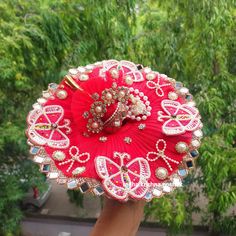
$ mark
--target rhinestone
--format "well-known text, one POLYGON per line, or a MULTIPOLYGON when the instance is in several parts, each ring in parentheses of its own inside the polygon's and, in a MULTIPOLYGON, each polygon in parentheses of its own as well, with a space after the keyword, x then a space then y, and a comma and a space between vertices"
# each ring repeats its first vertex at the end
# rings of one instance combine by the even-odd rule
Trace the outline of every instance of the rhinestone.
POLYGON ((112 78, 116 79, 119 78, 119 71, 116 69, 114 68, 110 70, 110 75, 111 73, 112 78))
POLYGON ((138 129, 142 130, 146 128, 146 124, 140 124, 138 127, 138 129))
POLYGON ((188 145, 184 142, 178 142, 175 147, 177 152, 180 153, 185 153, 188 149, 188 145))
POLYGON ((87 111, 85 111, 82 116, 85 118, 85 119, 89 117, 89 112, 87 111))
POLYGON ((177 187, 181 187, 182 186, 182 182, 180 178, 178 177, 174 177, 172 180, 174 186, 177 187))
POLYGON ((190 169, 194 168, 194 165, 193 160, 189 159, 187 159, 186 161, 185 159, 186 166, 190 169))
POLYGON ((188 173, 186 169, 179 169, 178 172, 179 176, 183 177, 187 176, 188 173))
POLYGON ((146 75, 146 79, 149 80, 154 80, 156 78, 156 74, 152 72, 153 73, 149 73, 146 75))
POLYGON ((50 171, 50 164, 43 164, 42 167, 41 171, 45 173, 50 171))
POLYGON ((158 167, 155 171, 155 173, 156 177, 162 180, 166 179, 168 175, 168 173, 167 169, 162 167, 158 167))
POLYGON ((185 96, 189 91, 187 88, 183 87, 179 90, 179 91, 181 95, 185 96))
POLYGON ((151 68, 147 67, 145 69, 144 67, 144 72, 147 73, 151 72, 151 68))
POLYGON ((58 161, 63 161, 65 158, 66 157, 64 152, 60 151, 54 151, 52 155, 53 158, 58 161))
POLYGON ((80 191, 83 193, 89 190, 89 184, 86 182, 84 182, 80 187, 80 191))
POLYGON ((89 78, 90 77, 86 74, 82 74, 79 76, 79 80, 82 81, 87 81, 89 78))
POLYGON ((93 189, 94 194, 99 196, 103 194, 104 192, 103 188, 101 188, 103 187, 99 185, 97 186, 93 189))
POLYGON ((168 94, 168 98, 171 100, 175 100, 178 99, 178 95, 174 92, 169 92, 168 94))
POLYGON ((138 71, 139 70, 143 69, 143 65, 139 64, 137 66, 138 71))
POLYGON ((185 99, 190 102, 192 99, 193 98, 191 94, 186 94, 185 99))
POLYGON ((187 105, 192 107, 196 106, 196 103, 193 101, 189 102, 188 101, 187 105))
POLYGON ((59 174, 58 172, 49 172, 47 176, 47 177, 51 179, 55 179, 58 178, 59 174))
POLYGON ((200 146, 200 141, 196 139, 195 139, 191 141, 191 146, 195 148, 201 147, 200 146))
POLYGON ((152 198, 152 193, 151 192, 147 192, 144 197, 147 201, 150 201, 152 198))
POLYGON ((99 137, 99 141, 102 142, 106 142, 107 141, 107 137, 103 136, 101 137, 99 137))
POLYGON ((42 107, 39 103, 35 103, 31 106, 35 109, 41 109, 42 107))
POLYGON ((129 75, 125 77, 125 80, 126 84, 131 85, 133 84, 133 80, 131 76, 129 76, 129 75))
POLYGON ((51 94, 50 95, 49 91, 43 91, 42 94, 43 97, 47 99, 50 98, 51 94))
POLYGON ((190 153, 191 157, 196 158, 194 157, 198 157, 199 153, 197 150, 191 150, 190 153))
POLYGON ((72 75, 76 75, 78 72, 78 70, 73 68, 74 69, 69 69, 69 73, 72 75))
POLYGON ((51 83, 48 85, 48 89, 54 91, 57 89, 58 85, 59 84, 53 83, 51 83))
POLYGON ((77 186, 77 182, 74 178, 74 180, 71 180, 67 182, 67 185, 68 189, 75 189, 77 186))
POLYGON ((155 188, 152 193, 154 196, 159 197, 162 195, 162 190, 158 189, 155 188))
POLYGON ((77 68, 78 72, 83 73, 87 70, 83 67, 79 67, 77 68))
POLYGON ((37 155, 35 156, 34 156, 33 160, 35 163, 42 164, 45 160, 45 158, 37 155))
POLYGON ((132 141, 133 140, 129 137, 125 137, 124 140, 125 143, 130 144, 132 141))
POLYGON ((34 146, 30 148, 30 153, 34 155, 37 154, 40 149, 39 147, 34 146))
POLYGON ((85 167, 79 167, 75 168, 72 172, 73 175, 78 175, 84 172, 86 169, 85 167))
POLYGON ((39 98, 38 97, 37 102, 42 105, 43 104, 47 102, 47 99, 43 98, 39 98))
POLYGON ((170 187, 167 183, 165 185, 164 183, 163 190, 164 192, 169 193, 172 191, 171 185, 170 187))
POLYGON ((60 184, 65 184, 67 182, 67 178, 63 177, 59 177, 57 180, 57 183, 60 184))
POLYGON ((84 67, 88 70, 91 70, 95 67, 92 65, 88 65, 84 67))
POLYGON ((193 132, 193 135, 198 138, 202 138, 203 136, 203 132, 201 130, 197 130, 193 132))
POLYGON ((123 123, 119 120, 115 120, 114 123, 115 128, 116 127, 120 127, 122 124, 123 123))
POLYGON ((65 99, 67 96, 67 92, 64 90, 58 90, 56 94, 56 96, 60 99, 65 99))
POLYGON ((177 89, 181 89, 183 86, 184 85, 180 82, 176 82, 175 85, 176 90, 177 89))

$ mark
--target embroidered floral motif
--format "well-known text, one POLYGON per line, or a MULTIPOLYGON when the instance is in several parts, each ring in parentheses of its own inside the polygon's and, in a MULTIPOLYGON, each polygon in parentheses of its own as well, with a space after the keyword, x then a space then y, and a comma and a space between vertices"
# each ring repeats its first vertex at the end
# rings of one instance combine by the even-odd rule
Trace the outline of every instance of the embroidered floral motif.
POLYGON ((171 171, 173 170, 171 165, 170 165, 169 161, 173 163, 179 164, 179 162, 165 155, 164 153, 166 149, 166 144, 165 140, 161 139, 160 139, 156 142, 156 146, 157 152, 148 152, 147 155, 147 160, 151 162, 158 160, 160 158, 162 158, 164 160, 168 167, 171 171))
POLYGON ((36 144, 41 145, 47 145, 53 148, 68 148, 70 141, 65 133, 69 133, 72 129, 69 127, 70 121, 67 119, 62 120, 64 116, 64 111, 62 107, 58 105, 52 105, 50 106, 46 106, 41 109, 36 109, 30 112, 28 118, 27 118, 29 126, 28 130, 28 134, 30 141, 36 144))
POLYGON ((180 104, 179 102, 170 100, 163 100, 161 103, 162 109, 165 111, 158 111, 158 121, 162 121, 166 120, 162 126, 162 130, 164 134, 169 135, 176 135, 184 133, 187 131, 192 131, 196 130, 199 126, 201 122, 200 121, 200 116, 198 111, 195 107, 189 106, 186 104, 180 104))
POLYGON ((90 154, 86 152, 84 153, 79 154, 79 150, 78 147, 74 146, 72 146, 69 150, 69 152, 71 159, 67 160, 58 164, 61 166, 61 165, 65 165, 69 163, 70 163, 69 167, 67 168, 66 172, 69 172, 73 166, 75 162, 83 163, 87 162, 90 158, 90 154), (81 159, 81 157, 85 157, 85 159, 81 159))
POLYGON ((109 69, 115 68, 118 70, 122 70, 124 77, 126 74, 126 76, 130 75, 133 79, 134 82, 140 82, 144 80, 142 73, 140 72, 135 64, 129 61, 124 60, 120 61, 112 60, 108 60, 103 62, 103 66, 106 71, 111 70, 109 69))
POLYGON ((155 89, 156 95, 160 97, 163 97, 164 96, 164 92, 162 88, 163 87, 169 86, 172 84, 170 83, 164 83, 164 81, 161 85, 160 82, 160 78, 161 78, 159 74, 157 74, 157 82, 152 81, 150 80, 146 82, 146 84, 149 89, 155 89))
POLYGON ((105 156, 98 156, 95 160, 95 165, 97 173, 103 180, 103 185, 107 192, 111 194, 114 197, 121 200, 126 200, 130 196, 134 198, 139 199, 145 195, 148 190, 148 184, 147 180, 150 176, 150 168, 148 162, 144 158, 140 157, 136 158, 125 164, 125 159, 129 160, 131 155, 125 153, 114 152, 114 158, 120 158, 120 164, 116 163, 107 157, 105 156))

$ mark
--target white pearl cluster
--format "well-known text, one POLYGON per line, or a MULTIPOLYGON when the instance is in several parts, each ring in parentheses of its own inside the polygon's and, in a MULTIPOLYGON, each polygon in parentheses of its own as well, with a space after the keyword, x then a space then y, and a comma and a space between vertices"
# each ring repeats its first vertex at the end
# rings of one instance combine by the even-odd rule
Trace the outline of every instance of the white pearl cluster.
POLYGON ((133 120, 142 121, 140 120, 145 120, 151 115, 151 111, 152 109, 150 105, 150 103, 147 96, 145 96, 143 92, 141 92, 137 89, 135 89, 131 87, 130 89, 129 87, 130 93, 130 99, 132 103, 129 107, 131 109, 129 109, 127 117, 132 119, 133 120))

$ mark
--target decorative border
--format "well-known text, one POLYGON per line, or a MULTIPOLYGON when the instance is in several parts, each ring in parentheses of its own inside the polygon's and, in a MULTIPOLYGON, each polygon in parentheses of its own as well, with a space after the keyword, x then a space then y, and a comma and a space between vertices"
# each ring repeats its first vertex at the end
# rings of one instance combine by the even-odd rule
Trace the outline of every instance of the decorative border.
MULTIPOLYGON (((157 78, 163 78, 172 85, 175 90, 168 93, 168 98, 174 101, 179 97, 183 98, 188 106, 195 107, 195 102, 191 99, 193 98, 187 88, 183 87, 182 83, 150 69, 149 67, 144 67, 141 65, 136 65, 132 62, 124 61, 109 60, 107 61, 98 62, 82 67, 74 68, 69 70, 68 78, 75 76, 81 81, 85 81, 89 78, 88 74, 96 67, 101 67, 99 74, 103 77, 115 64, 116 68, 124 66, 130 67, 130 73, 127 74, 124 81, 129 85, 136 82, 137 83, 144 80, 143 76, 139 76, 144 72, 147 82, 147 86, 151 89, 155 89, 157 96, 162 97, 163 93, 162 87, 159 83, 160 79, 156 83, 152 81, 157 78)), ((30 146, 30 153, 33 157, 33 161, 40 165, 40 170, 47 175, 48 178, 53 179, 57 179, 57 184, 66 184, 68 189, 79 189, 82 193, 89 192, 99 196, 108 193, 106 193, 98 180, 90 178, 71 178, 66 176, 60 171, 56 167, 53 159, 48 156, 44 148, 33 144, 28 140, 27 142, 30 146)), ((199 154, 197 150, 200 145, 200 141, 203 136, 201 129, 203 124, 200 122, 199 129, 193 131, 192 139, 189 146, 188 145, 186 154, 175 173, 168 177, 168 180, 158 184, 152 183, 148 183, 149 185, 148 190, 144 197, 146 201, 150 201, 154 198, 159 198, 166 194, 170 193, 175 189, 182 186, 182 181, 195 166, 195 161, 199 154)), ((33 109, 42 109, 43 105, 49 100, 55 99, 56 96, 60 99, 64 99, 68 96, 64 89, 59 89, 57 84, 50 83, 47 90, 42 92, 42 95, 33 106, 33 109)), ((73 81, 69 80, 65 81, 71 88, 75 88, 73 81)), ((117 72, 113 70, 110 74, 115 78, 117 72)), ((125 201, 133 198, 128 197, 120 200, 125 201)), ((76 85, 77 90, 80 87, 76 85)))

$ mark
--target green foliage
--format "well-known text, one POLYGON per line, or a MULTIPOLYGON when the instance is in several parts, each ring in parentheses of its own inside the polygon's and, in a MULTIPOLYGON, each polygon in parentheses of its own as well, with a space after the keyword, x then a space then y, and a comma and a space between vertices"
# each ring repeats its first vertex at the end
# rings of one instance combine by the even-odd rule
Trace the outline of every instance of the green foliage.
MULTIPOLYGON (((235 0, 217 0, 213 1, 203 0, 165 0, 159 1, 145 0, 105 0, 101 1, 95 0, 58 0, 14 0, 10 1, 2 0, 0 4, 0 98, 0 173, 1 177, 0 210, 0 234, 15 233, 22 215, 17 207, 20 200, 29 187, 40 181, 41 177, 36 166, 27 160, 28 153, 24 138, 25 118, 32 104, 49 82, 58 82, 68 68, 110 58, 130 60, 147 65, 184 83, 189 88, 194 96, 203 118, 205 136, 201 150, 202 157, 198 161, 200 168, 197 175, 190 176, 186 181, 187 186, 170 196, 155 200, 148 204, 146 210, 146 216, 159 221, 161 225, 169 227, 170 233, 191 230, 192 220, 192 214, 201 210, 204 214, 204 222, 215 235, 219 232, 235 234, 236 222, 233 216, 225 216, 229 209, 236 201, 236 157, 235 152, 236 129, 235 125, 236 113, 235 100, 236 81, 235 54, 236 50, 235 35, 235 0), (199 209, 194 202, 201 194, 209 200, 205 209, 199 209), (195 183, 199 183, 199 189, 194 189, 195 183), (25 179, 24 183, 19 179, 25 179)), ((81 197, 73 196, 80 203, 81 197)))
POLYGON ((74 203, 78 206, 82 208, 84 207, 83 203, 84 195, 78 190, 67 190, 68 195, 71 202, 74 203))

